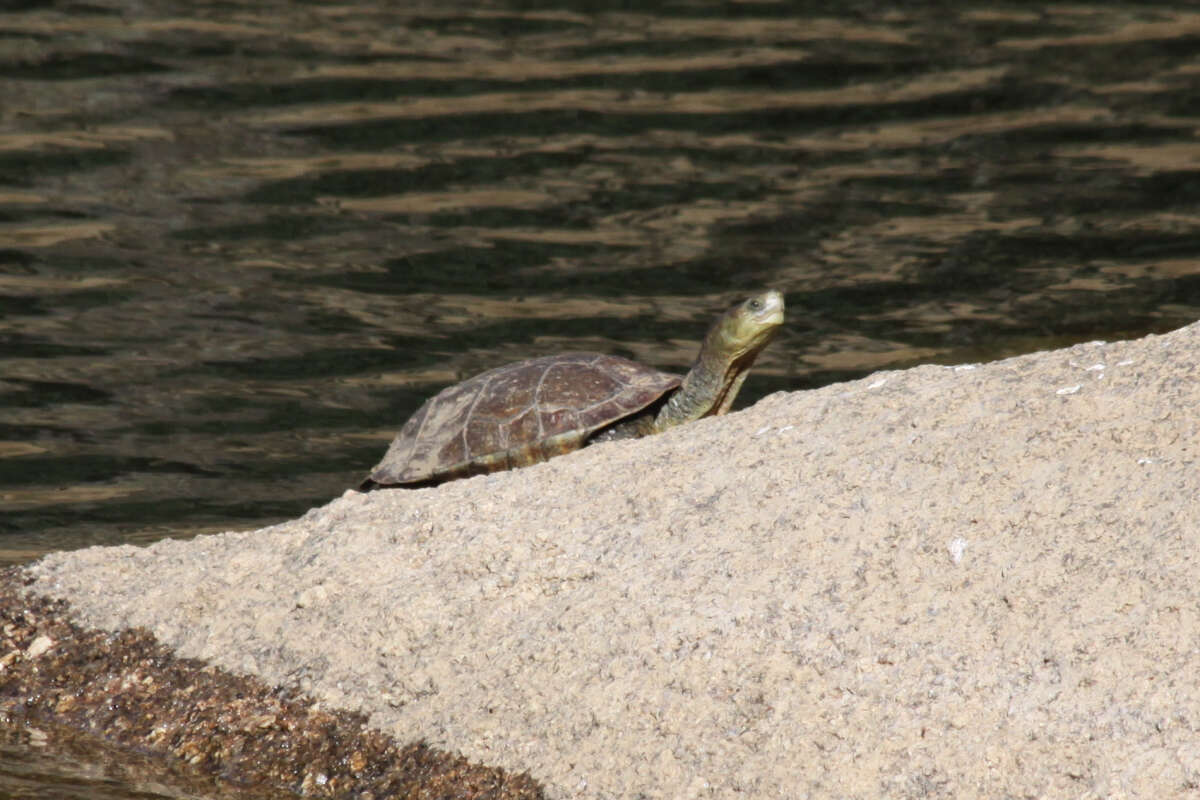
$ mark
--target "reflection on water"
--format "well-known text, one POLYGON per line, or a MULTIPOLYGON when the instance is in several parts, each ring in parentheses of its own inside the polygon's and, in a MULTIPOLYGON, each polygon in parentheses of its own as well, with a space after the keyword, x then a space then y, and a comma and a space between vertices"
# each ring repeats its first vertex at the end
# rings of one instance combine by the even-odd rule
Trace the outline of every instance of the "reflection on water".
POLYGON ((786 292, 790 322, 743 390, 743 405, 770 391, 802 389, 914 363, 977 361, 1089 339, 1115 339, 1169 329, 1200 318, 1200 90, 1200 15, 1171 4, 1063 6, 1030 11, 978 3, 885 6, 864 4, 653 2, 213 3, 28 0, 0 20, 0 562, 24 561, 49 549, 254 527, 295 516, 357 483, 416 404, 443 385, 504 362, 573 348, 619 353, 671 370, 685 370, 711 315, 745 290, 772 285, 786 292))
POLYGON ((260 788, 234 787, 179 769, 164 769, 161 760, 135 753, 117 751, 92 736, 78 735, 66 729, 16 725, 0 716, 0 797, 57 800, 233 800, 284 800, 297 796, 288 792, 274 791, 267 793, 260 788))

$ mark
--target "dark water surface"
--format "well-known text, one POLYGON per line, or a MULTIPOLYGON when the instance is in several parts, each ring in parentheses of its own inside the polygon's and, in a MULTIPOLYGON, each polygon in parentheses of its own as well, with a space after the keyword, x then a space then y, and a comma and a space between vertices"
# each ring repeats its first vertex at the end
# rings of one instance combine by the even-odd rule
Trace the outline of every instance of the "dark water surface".
POLYGON ((276 791, 268 793, 252 787, 238 787, 178 765, 165 766, 162 759, 150 755, 118 750, 94 736, 77 734, 65 729, 44 728, 33 725, 14 726, 0 720, 0 797, 13 800, 287 800, 298 795, 276 791))
POLYGON ((1031 10, 1033 4, 641 1, 371 2, 25 0, 1 5, 0 78, 0 564, 26 561, 48 550, 256 527, 297 516, 358 482, 418 402, 446 384, 507 361, 579 348, 621 354, 670 370, 685 370, 711 317, 746 290, 770 285, 786 292, 790 321, 747 384, 742 401, 925 362, 981 361, 1085 340, 1126 338, 1176 328, 1200 317, 1200 9, 1193 3, 1088 3, 1031 10))

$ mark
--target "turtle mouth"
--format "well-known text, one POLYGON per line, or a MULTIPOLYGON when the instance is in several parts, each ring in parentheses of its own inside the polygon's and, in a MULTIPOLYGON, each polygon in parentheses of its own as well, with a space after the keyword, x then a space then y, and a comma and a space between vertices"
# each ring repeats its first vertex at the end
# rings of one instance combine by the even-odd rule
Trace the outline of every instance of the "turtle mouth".
POLYGON ((778 290, 769 290, 760 300, 764 307, 755 315, 761 324, 767 326, 779 326, 784 322, 784 311, 785 307, 783 295, 778 290))

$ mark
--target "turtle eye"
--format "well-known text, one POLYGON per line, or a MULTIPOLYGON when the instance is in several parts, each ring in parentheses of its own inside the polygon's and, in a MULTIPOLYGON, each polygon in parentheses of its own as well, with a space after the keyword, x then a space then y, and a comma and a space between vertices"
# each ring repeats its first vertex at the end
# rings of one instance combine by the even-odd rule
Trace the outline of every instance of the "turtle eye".
POLYGON ((762 305, 761 299, 754 298, 749 301, 749 307, 753 310, 757 310, 761 309, 762 305))

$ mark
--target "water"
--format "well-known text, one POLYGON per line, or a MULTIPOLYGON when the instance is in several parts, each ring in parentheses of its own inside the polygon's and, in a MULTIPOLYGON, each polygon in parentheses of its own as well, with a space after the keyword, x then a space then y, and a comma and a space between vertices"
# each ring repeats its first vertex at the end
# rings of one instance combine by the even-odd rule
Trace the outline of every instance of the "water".
POLYGON ((0 797, 10 800, 283 800, 297 796, 289 793, 244 787, 234 787, 180 768, 164 769, 161 760, 148 755, 117 750, 91 736, 77 735, 69 730, 17 724, 0 716, 0 797))
POLYGON ((139 786, 123 777, 114 777, 111 765, 119 763, 112 753, 103 753, 98 746, 91 751, 91 758, 80 758, 80 752, 66 753, 59 742, 57 748, 48 748, 45 735, 40 729, 0 726, 0 791, 5 798, 71 800, 157 800, 163 798, 185 797, 164 786, 155 787, 139 786))
MULTIPOLYGON (((1200 318, 1200 16, 1176 3, 1092 3, 1034 11, 1015 4, 879 4, 660 2, 349 3, 23 0, 0 12, 0 563, 20 563, 52 550, 253 528, 294 517, 356 485, 418 402, 444 385, 504 362, 577 348, 622 354, 667 370, 685 370, 710 318, 744 291, 770 285, 786 292, 790 321, 749 380, 739 406, 775 390, 797 390, 918 363, 980 361, 1087 340, 1134 337, 1177 327, 1200 318)), ((0 774, 0 793, 27 797, 0 774)))

